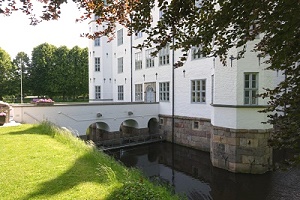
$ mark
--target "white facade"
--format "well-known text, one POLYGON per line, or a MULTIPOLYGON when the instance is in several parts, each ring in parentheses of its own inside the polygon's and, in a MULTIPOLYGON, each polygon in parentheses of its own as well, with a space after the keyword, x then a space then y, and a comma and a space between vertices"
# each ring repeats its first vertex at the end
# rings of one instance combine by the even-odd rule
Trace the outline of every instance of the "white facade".
MULTIPOLYGON (((265 70, 266 66, 252 50, 254 45, 259 39, 248 43, 246 55, 241 59, 227 59, 227 66, 223 66, 218 58, 208 57, 193 59, 193 51, 191 49, 187 60, 183 66, 174 70, 175 83, 174 98, 175 107, 174 114, 177 116, 210 119, 213 126, 237 129, 269 129, 271 126, 260 123, 267 120, 266 115, 257 112, 267 105, 267 99, 258 98, 253 102, 249 104, 245 102, 245 93, 252 94, 253 90, 245 88, 248 83, 257 87, 256 93, 262 93, 264 88, 273 88, 280 78, 275 71, 265 70), (202 102, 193 102, 192 89, 194 82, 201 85, 200 93, 202 102), (246 76, 251 79, 246 83, 246 76)), ((147 67, 147 55, 149 49, 144 49, 141 51, 132 47, 140 43, 146 38, 145 34, 137 36, 127 36, 127 29, 117 24, 116 33, 116 38, 107 44, 107 38, 103 37, 100 38, 100 46, 95 46, 95 41, 91 40, 89 44, 89 90, 90 102, 99 101, 128 102, 142 101, 153 102, 159 102, 159 113, 163 115, 172 115, 172 51, 164 52, 168 57, 162 65, 159 61, 159 54, 154 59, 154 67, 147 67), (95 57, 100 57, 100 71, 95 71, 95 57), (95 86, 100 86, 101 90, 101 98, 96 98, 95 86), (141 86, 142 92, 135 91, 141 86), (167 96, 160 97, 160 93, 167 96), (160 83, 164 88, 163 92, 160 83)), ((90 32, 99 30, 101 27, 94 22, 90 22, 90 32)), ((159 19, 159 9, 153 9, 153 24, 159 19)), ((237 49, 231 49, 228 55, 235 58, 237 54, 237 49)), ((180 55, 175 51, 175 63, 180 55)))

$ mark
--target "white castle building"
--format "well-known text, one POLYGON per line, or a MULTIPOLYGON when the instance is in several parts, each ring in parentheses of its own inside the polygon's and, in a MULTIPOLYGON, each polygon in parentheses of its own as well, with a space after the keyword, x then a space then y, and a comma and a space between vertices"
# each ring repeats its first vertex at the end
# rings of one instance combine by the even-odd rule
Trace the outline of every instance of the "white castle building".
MULTIPOLYGON (((169 141, 171 141, 172 101, 174 101, 175 131, 174 141, 179 144, 210 152, 213 165, 233 172, 260 173, 267 171, 269 166, 272 162, 272 150, 266 145, 272 127, 268 124, 263 124, 267 119, 266 114, 257 112, 267 105, 267 99, 256 98, 256 95, 263 92, 263 88, 273 88, 279 81, 281 77, 277 72, 265 70, 266 66, 256 53, 251 51, 255 43, 259 42, 259 38, 247 44, 247 51, 242 59, 234 59, 237 55, 238 49, 233 49, 227 54, 233 58, 227 60, 227 66, 223 66, 218 58, 204 56, 198 51, 201 47, 193 47, 189 52, 188 58, 182 67, 174 69, 174 91, 172 89, 172 76, 173 70, 172 65, 173 53, 168 46, 161 50, 155 58, 150 55, 154 48, 140 50, 132 48, 143 41, 147 37, 143 32, 133 36, 127 36, 127 29, 117 24, 116 38, 108 43, 106 37, 98 38, 89 42, 89 92, 90 102, 101 101, 124 102, 159 102, 159 117, 160 132, 166 134, 169 141), (174 99, 171 98, 174 92, 174 99)), ((104 28, 92 21, 89 28, 90 34, 104 28)), ((159 9, 153 9, 153 23, 158 22, 160 14, 159 9)), ((179 59, 180 53, 176 51, 174 55, 175 62, 179 59)))

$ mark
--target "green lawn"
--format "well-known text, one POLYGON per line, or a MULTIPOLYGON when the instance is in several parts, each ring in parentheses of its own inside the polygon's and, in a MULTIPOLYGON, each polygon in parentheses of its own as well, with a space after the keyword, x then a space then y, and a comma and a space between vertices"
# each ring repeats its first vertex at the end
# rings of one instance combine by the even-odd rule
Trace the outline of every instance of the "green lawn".
POLYGON ((87 145, 82 141, 70 135, 67 131, 63 131, 48 124, 44 123, 39 125, 23 125, 12 127, 0 127, 0 198, 4 200, 27 199, 85 199, 89 200, 98 199, 107 199, 111 200, 116 199, 171 199, 178 198, 173 196, 164 188, 153 185, 147 180, 136 170, 128 169, 105 154, 97 151, 95 148, 87 145))

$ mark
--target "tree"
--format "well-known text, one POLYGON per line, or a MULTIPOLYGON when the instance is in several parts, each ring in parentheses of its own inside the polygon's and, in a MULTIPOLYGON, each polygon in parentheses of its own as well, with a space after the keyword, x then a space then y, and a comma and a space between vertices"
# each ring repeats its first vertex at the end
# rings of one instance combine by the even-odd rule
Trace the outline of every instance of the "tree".
POLYGON ((15 69, 13 64, 9 55, 6 51, 1 48, 0 49, 0 100, 3 100, 4 95, 11 95, 12 93, 11 89, 10 91, 10 86, 13 82, 14 73, 15 69))
POLYGON ((24 97, 24 94, 28 94, 30 90, 28 79, 28 70, 30 66, 30 60, 28 56, 25 52, 19 52, 14 59, 13 62, 16 67, 15 81, 14 82, 12 86, 11 84, 11 90, 16 87, 15 95, 20 94, 21 90, 21 86, 22 84, 22 93, 23 93, 21 98, 24 97), (22 83, 21 84, 21 79, 22 79, 22 83), (14 87, 13 86, 14 84, 14 87))
POLYGON ((82 49, 77 46, 75 46, 70 50, 69 55, 70 66, 72 70, 72 87, 70 91, 73 91, 72 95, 75 97, 82 95, 85 97, 88 93, 88 49, 86 48, 82 49))
POLYGON ((40 96, 51 94, 51 84, 53 77, 51 77, 49 73, 49 69, 52 69, 56 63, 55 62, 54 57, 54 53, 56 49, 57 48, 53 45, 46 43, 44 43, 34 48, 32 52, 32 61, 31 65, 29 69, 30 77, 30 86, 32 90, 33 94, 40 96))
POLYGON ((68 55, 70 50, 65 46, 60 46, 62 47, 57 48, 54 53, 54 63, 49 70, 49 76, 51 85, 50 88, 50 92, 51 91, 49 95, 62 96, 64 101, 66 98, 69 94, 71 89, 69 85, 72 85, 74 81, 70 78, 71 74, 71 70, 70 63, 68 55))
MULTIPOLYGON (((300 76, 298 61, 300 60, 300 26, 299 20, 300 0, 263 0, 259 1, 239 0, 167 0, 157 0, 159 9, 165 14, 156 24, 152 22, 151 11, 155 4, 155 0, 127 0, 119 1, 109 0, 105 1, 92 0, 90 1, 76 1, 78 6, 86 10, 85 14, 81 19, 90 19, 93 13, 98 16, 97 23, 106 23, 106 29, 93 35, 85 34, 89 37, 105 35, 112 39, 115 31, 115 24, 119 23, 129 28, 129 34, 141 31, 147 33, 148 37, 141 47, 156 46, 158 50, 168 43, 176 41, 170 48, 183 50, 183 56, 180 65, 185 59, 185 53, 193 46, 199 44, 203 46, 203 53, 212 56, 218 56, 225 65, 228 49, 235 47, 240 49, 238 59, 243 56, 247 42, 252 41, 260 33, 262 37, 253 50, 259 53, 260 57, 269 65, 269 69, 283 71, 287 78, 275 88, 266 88, 266 92, 261 96, 270 98, 269 106, 264 112, 270 112, 268 123, 276 124, 271 144, 279 148, 292 148, 298 152, 293 155, 300 160, 300 125, 299 108, 300 98, 298 94, 300 88, 299 84, 300 76), (273 111, 278 111, 274 115, 273 111)), ((60 13, 59 7, 64 1, 53 0, 45 2, 46 6, 42 18, 46 20, 58 18, 60 13)), ((0 5, 0 12, 8 14, 17 8, 13 1, 9 6, 0 5)), ((31 15, 32 5, 29 0, 24 0, 24 10, 31 15)), ((33 25, 38 21, 35 17, 31 16, 33 25)))

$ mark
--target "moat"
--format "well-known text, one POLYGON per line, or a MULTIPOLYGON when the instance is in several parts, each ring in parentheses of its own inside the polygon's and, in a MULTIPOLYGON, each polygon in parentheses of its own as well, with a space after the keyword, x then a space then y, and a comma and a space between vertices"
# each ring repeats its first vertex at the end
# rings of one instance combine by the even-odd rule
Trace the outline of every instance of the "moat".
POLYGON ((272 200, 300 199, 300 168, 287 171, 279 171, 269 172, 262 175, 241 174, 237 174, 216 168, 211 165, 209 153, 177 145, 173 145, 167 142, 155 143, 123 149, 107 151, 108 154, 111 155, 128 167, 135 167, 141 169, 145 175, 154 181, 158 181, 169 186, 176 194, 184 194, 191 200, 213 199, 216 200, 261 200, 265 199, 272 200))

